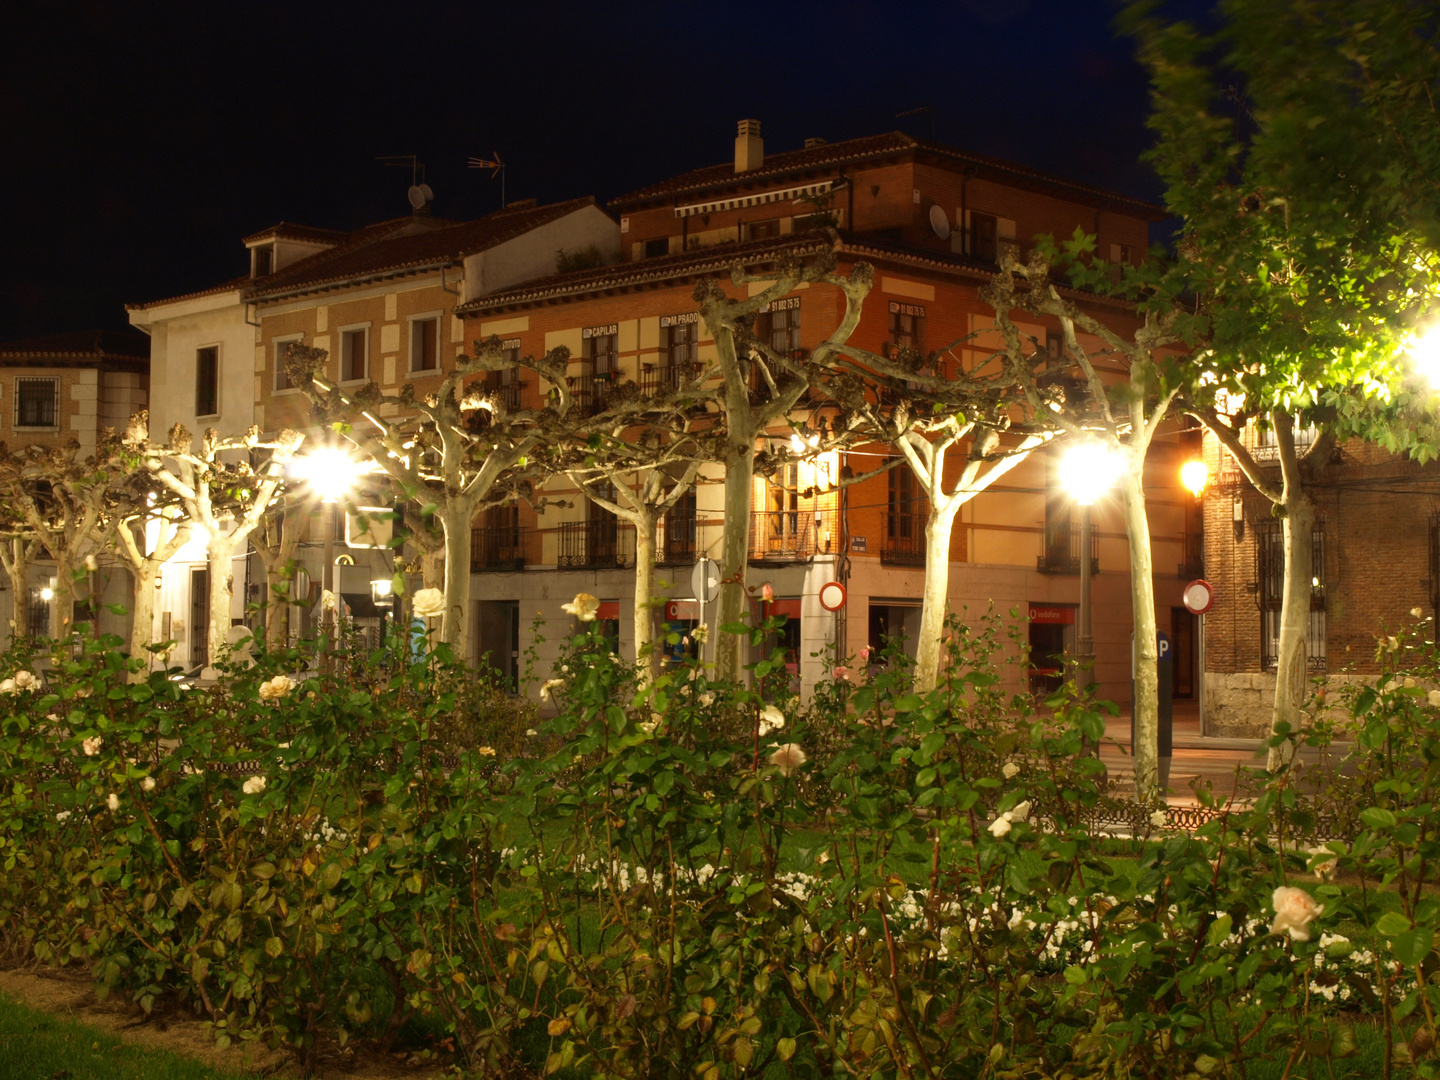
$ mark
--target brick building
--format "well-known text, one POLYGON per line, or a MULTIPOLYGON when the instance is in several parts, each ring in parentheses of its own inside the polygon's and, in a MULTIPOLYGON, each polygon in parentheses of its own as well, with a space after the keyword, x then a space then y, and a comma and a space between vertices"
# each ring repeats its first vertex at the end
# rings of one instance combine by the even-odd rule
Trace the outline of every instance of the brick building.
MULTIPOLYGON (((1440 465, 1420 465, 1359 440, 1339 444, 1313 487, 1317 516, 1312 545, 1314 562, 1309 639, 1309 673, 1333 684, 1378 672, 1376 638, 1417 622, 1410 612, 1418 606, 1426 616, 1440 616, 1440 465)), ((1215 480, 1204 496, 1204 575, 1215 589, 1215 603, 1204 619, 1203 732, 1212 735, 1260 735, 1267 729, 1273 700, 1280 606, 1285 564, 1280 520, 1272 514, 1271 504, 1249 484, 1228 453, 1207 435, 1203 453, 1215 480)), ((1273 435, 1250 426, 1244 441, 1262 467, 1277 459, 1273 435)), ((1303 452, 1314 439, 1313 429, 1296 429, 1297 452, 1303 452)))
MULTIPOLYGON (((0 440, 13 452, 32 446, 59 447, 76 442, 82 455, 92 453, 104 428, 123 429, 131 413, 146 406, 149 384, 149 343, 143 334, 128 330, 75 332, 0 343, 0 440)), ((54 566, 41 558, 31 568, 27 595, 22 600, 30 633, 38 635, 54 633, 56 626, 52 602, 44 595, 54 575, 54 566)), ((6 584, 0 583, 4 592, 2 633, 7 637, 15 598, 6 584)), ((100 629, 105 632, 124 632, 123 621, 100 609, 100 629)), ((117 580, 105 602, 125 602, 124 583, 117 580)), ((111 588, 108 569, 101 590, 111 588)))
MULTIPOLYGON (((975 334, 954 356, 967 366, 991 352, 993 315, 977 297, 1007 244, 1027 248, 1036 234, 1092 230, 1115 262, 1140 257, 1157 207, 896 133, 765 156, 758 123, 741 124, 733 161, 687 173, 614 200, 625 257, 620 264, 525 282, 460 304, 467 340, 495 335, 523 355, 568 345, 572 358, 569 380, 581 403, 602 401, 608 386, 627 380, 644 388, 672 385, 681 368, 713 360, 713 343, 696 315, 692 289, 701 276, 725 277, 735 260, 761 269, 783 254, 811 255, 834 245, 829 233, 816 231, 817 213, 838 227, 840 270, 863 259, 876 267, 876 283, 852 343, 876 351, 900 342, 925 351, 975 334)), ((808 688, 841 655, 919 625, 925 512, 908 469, 808 500, 803 493, 848 470, 861 473, 892 451, 876 446, 754 480, 749 581, 773 584, 799 683, 808 688), (848 607, 833 615, 818 605, 818 588, 832 579, 848 584, 848 607)), ((633 537, 609 515, 557 483, 549 489, 559 503, 538 514, 525 504, 493 511, 476 528, 473 551, 476 650, 510 671, 529 642, 530 619, 564 620, 558 606, 582 589, 602 599, 601 616, 624 652, 632 640, 633 537)), ((1080 550, 1069 503, 1056 488, 1052 456, 1040 453, 965 508, 952 544, 951 606, 1019 611, 1044 666, 1073 642, 1080 550)), ((683 631, 701 617, 689 585, 689 567, 699 555, 719 556, 722 477, 713 469, 663 525, 658 545, 667 628, 683 631)), ((1117 506, 1097 506, 1095 617, 1098 675, 1106 696, 1128 700, 1130 612, 1127 545, 1117 506)), ((1198 523, 1176 478, 1186 447, 1172 431, 1156 442, 1149 479, 1158 605, 1166 629, 1191 563, 1198 523)), ((819 284, 798 289, 762 316, 760 331, 781 351, 807 351, 830 333, 844 308, 838 289, 819 284)), ((1022 328, 1056 348, 1058 325, 1022 328)), ((1186 654, 1182 690, 1193 692, 1193 654, 1186 654)), ((515 391, 529 404, 544 390, 522 382, 515 391)), ((1107 315, 1118 326, 1128 315, 1114 308, 1107 315)), ((1184 613, 1183 638, 1195 640, 1184 613)))

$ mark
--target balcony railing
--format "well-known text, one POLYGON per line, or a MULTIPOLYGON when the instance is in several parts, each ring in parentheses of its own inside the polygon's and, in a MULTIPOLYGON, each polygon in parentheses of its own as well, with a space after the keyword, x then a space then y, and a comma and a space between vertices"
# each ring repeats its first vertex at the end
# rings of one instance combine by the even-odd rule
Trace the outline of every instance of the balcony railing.
POLYGON ((675 566, 692 565, 697 559, 697 524, 694 516, 667 516, 662 520, 657 544, 656 559, 657 565, 675 566))
POLYGON ((641 388, 643 393, 649 395, 674 392, 691 383, 701 371, 701 364, 692 362, 649 366, 642 370, 641 379, 641 388))
POLYGON ((573 399, 573 406, 583 416, 593 416, 607 409, 614 378, 613 374, 605 373, 597 375, 589 374, 567 378, 567 385, 573 399))
POLYGON ((565 523, 558 527, 558 544, 557 567, 564 569, 600 569, 633 567, 635 555, 634 534, 633 526, 614 519, 597 519, 565 523))
POLYGON ((837 540, 836 512, 832 510, 799 509, 794 511, 766 511, 752 513, 748 559, 753 562, 796 562, 834 551, 837 540))
POLYGON ((528 531, 518 526, 477 527, 471 530, 471 572, 515 571, 523 569, 526 563, 526 551, 528 531))
MULTIPOLYGON (((1066 522, 1051 523, 1047 521, 1042 539, 1043 550, 1037 561, 1037 570, 1042 573, 1053 574, 1076 574, 1080 573, 1081 531, 1078 523, 1066 522)), ((1099 544, 1098 531, 1092 527, 1091 534, 1090 556, 1092 573, 1099 571, 1099 544)))
POLYGON ((887 531, 882 543, 881 553, 881 564, 886 565, 924 567, 926 558, 926 546, 923 520, 917 518, 899 519, 892 518, 887 521, 887 531))
POLYGON ((507 383, 500 383, 492 385, 489 389, 500 401, 508 412, 520 411, 523 386, 523 382, 517 381, 507 383))

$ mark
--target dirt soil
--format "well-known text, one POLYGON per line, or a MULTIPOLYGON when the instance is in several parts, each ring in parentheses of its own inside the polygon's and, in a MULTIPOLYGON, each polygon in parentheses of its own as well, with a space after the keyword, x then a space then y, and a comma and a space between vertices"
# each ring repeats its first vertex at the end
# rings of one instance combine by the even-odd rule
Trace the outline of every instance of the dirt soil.
MULTIPOLYGON (((291 1055, 275 1052, 256 1042, 237 1042, 225 1049, 218 1048, 200 1019, 178 1012, 161 1013, 158 1009, 148 1017, 138 1008, 118 997, 102 1001, 95 996, 91 979, 84 972, 50 968, 0 970, 0 990, 29 1007, 87 1024, 120 1038, 125 1043, 169 1051, 220 1069, 282 1077, 302 1077, 302 1071, 291 1055)), ((444 1075, 434 1064, 422 1068, 399 1058, 382 1056, 369 1047, 357 1046, 326 1055, 315 1075, 328 1080, 423 1080, 444 1075)))

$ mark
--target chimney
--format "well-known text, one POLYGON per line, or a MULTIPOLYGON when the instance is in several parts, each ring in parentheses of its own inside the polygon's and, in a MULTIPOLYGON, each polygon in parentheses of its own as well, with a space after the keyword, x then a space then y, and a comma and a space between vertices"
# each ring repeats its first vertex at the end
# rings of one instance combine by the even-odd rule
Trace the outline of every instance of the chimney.
POLYGON ((808 137, 804 140, 803 147, 807 149, 815 148, 826 144, 827 140, 822 137, 808 137))
POLYGON ((764 161, 763 142, 760 132, 760 121, 756 119, 744 119, 738 123, 738 132, 735 144, 735 173, 750 171, 759 168, 764 161))

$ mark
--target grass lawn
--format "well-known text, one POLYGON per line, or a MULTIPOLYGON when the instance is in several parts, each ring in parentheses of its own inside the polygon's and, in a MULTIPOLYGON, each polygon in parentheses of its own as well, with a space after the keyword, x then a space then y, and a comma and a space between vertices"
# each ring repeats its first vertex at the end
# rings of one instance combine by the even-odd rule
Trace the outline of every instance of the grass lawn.
POLYGON ((0 992, 0 1080, 198 1080, 236 1080, 245 1074, 217 1070, 170 1052, 123 1044, 119 1039, 87 1025, 28 1008, 0 992))

